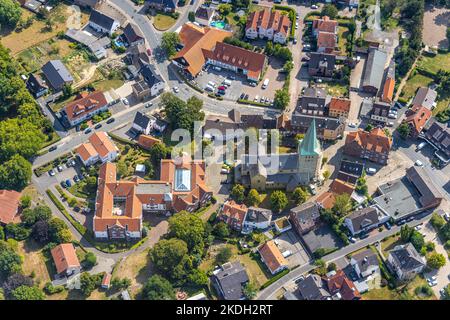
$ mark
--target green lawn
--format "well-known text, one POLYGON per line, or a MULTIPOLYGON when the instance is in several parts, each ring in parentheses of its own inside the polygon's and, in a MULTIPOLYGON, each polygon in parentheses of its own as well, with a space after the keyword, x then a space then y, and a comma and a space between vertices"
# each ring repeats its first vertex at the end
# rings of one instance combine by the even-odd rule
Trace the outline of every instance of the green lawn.
POLYGON ((436 300, 436 296, 433 294, 429 297, 421 295, 417 295, 415 291, 417 287, 423 286, 428 284, 422 275, 418 275, 410 282, 406 285, 403 285, 393 289, 391 289, 387 286, 377 289, 373 289, 362 295, 363 300, 412 300, 436 300))
POLYGON ((450 53, 440 53, 435 56, 421 56, 418 66, 428 71, 435 73, 439 70, 442 69, 448 71, 450 70, 450 53))
POLYGON ((153 25, 156 29, 160 31, 164 31, 168 29, 173 26, 176 22, 176 18, 175 20, 172 16, 163 14, 157 14, 153 19, 153 25))
POLYGON ((339 26, 338 29, 338 45, 340 52, 342 55, 346 55, 347 36, 349 35, 349 30, 347 27, 339 26))
POLYGON ((388 255, 388 251, 389 251, 395 247, 397 245, 402 244, 401 240, 399 236, 397 236, 395 235, 385 239, 381 242, 381 248, 384 256, 386 259, 388 255))
POLYGON ((326 87, 328 94, 329 94, 335 97, 347 97, 349 93, 349 89, 348 86, 336 81, 332 81, 334 82, 327 82, 327 89, 326 87))
POLYGON ((407 100, 408 100, 414 96, 416 92, 419 87, 428 87, 433 81, 433 79, 422 75, 418 73, 416 73, 416 74, 408 79, 402 91, 401 96, 407 100))

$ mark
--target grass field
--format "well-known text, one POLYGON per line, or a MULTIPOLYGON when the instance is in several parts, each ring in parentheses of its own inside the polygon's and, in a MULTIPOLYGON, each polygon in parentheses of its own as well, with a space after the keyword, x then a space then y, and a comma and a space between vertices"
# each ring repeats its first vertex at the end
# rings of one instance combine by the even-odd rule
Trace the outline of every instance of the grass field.
POLYGON ((450 53, 440 53, 435 56, 422 56, 420 59, 418 66, 428 71, 435 73, 441 69, 443 70, 450 71, 450 53))
POLYGON ((394 235, 381 242, 381 248, 384 256, 386 259, 388 255, 388 251, 392 249, 397 245, 402 244, 402 243, 399 237, 394 235))
POLYGON ((429 297, 415 294, 415 289, 420 286, 427 285, 426 280, 420 275, 418 275, 410 282, 405 286, 401 286, 394 289, 391 289, 387 286, 377 289, 373 289, 366 293, 362 295, 363 300, 419 300, 436 300, 436 296, 433 294, 429 297))
POLYGON ((153 25, 157 30, 162 31, 168 30, 170 28, 176 23, 176 19, 175 19, 169 15, 161 14, 157 14, 153 19, 153 25))
POLYGON ((347 27, 339 26, 338 29, 338 45, 341 55, 346 55, 347 36, 349 35, 349 30, 347 27))
POLYGON ((347 97, 349 93, 349 89, 348 86, 345 85, 336 81, 332 82, 328 82, 326 88, 328 93, 333 96, 338 97, 347 97))
MULTIPOLYGON (((51 18, 53 22, 53 26, 52 30, 48 30, 46 27, 45 21, 35 19, 31 25, 31 26, 18 32, 7 30, 0 32, 1 39, 0 42, 5 46, 10 49, 12 54, 14 55, 37 44, 48 40, 56 36, 57 33, 63 31, 64 33, 67 29, 66 20, 74 13, 67 4, 61 4, 52 10, 51 14, 51 18)), ((35 17, 35 15, 29 11, 22 8, 22 19, 25 20, 30 17, 35 17)), ((87 22, 89 17, 87 13, 81 12, 81 25, 83 25, 87 22)))
POLYGON ((433 79, 422 75, 417 73, 416 74, 408 79, 402 91, 401 96, 402 97, 408 100, 414 96, 418 88, 423 86, 424 87, 428 87, 433 81, 433 79))
POLYGON ((28 240, 24 241, 18 242, 17 251, 22 256, 23 262, 22 268, 25 275, 31 275, 34 271, 34 277, 33 279, 40 288, 44 287, 45 283, 51 281, 51 277, 49 271, 52 266, 50 261, 47 261, 42 252, 42 248, 39 244, 32 240, 28 240))

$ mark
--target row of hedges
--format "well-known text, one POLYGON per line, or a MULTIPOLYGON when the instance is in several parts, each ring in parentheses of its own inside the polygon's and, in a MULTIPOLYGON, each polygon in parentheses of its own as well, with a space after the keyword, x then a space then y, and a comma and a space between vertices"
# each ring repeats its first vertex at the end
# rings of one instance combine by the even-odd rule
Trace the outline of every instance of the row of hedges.
POLYGON ((420 67, 416 67, 415 69, 417 72, 418 73, 422 75, 433 79, 436 80, 437 76, 437 74, 428 70, 424 69, 420 67))
POLYGON ((274 3, 273 8, 276 10, 284 11, 288 12, 288 17, 290 18, 291 22, 290 38, 293 39, 294 39, 295 35, 295 30, 296 14, 296 10, 293 8, 292 7, 275 4, 274 3))
POLYGON ((270 285, 286 275, 291 271, 289 269, 285 269, 270 279, 260 287, 260 290, 262 290, 266 288, 270 285))
POLYGON ((108 134, 112 139, 117 141, 121 143, 127 144, 134 147, 134 146, 138 145, 135 142, 127 139, 122 138, 110 132, 108 132, 108 134))

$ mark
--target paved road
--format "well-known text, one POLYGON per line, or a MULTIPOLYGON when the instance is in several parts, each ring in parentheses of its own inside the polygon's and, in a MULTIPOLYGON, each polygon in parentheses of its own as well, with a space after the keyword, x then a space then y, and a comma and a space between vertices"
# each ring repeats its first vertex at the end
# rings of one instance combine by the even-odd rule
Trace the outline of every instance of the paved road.
MULTIPOLYGON (((312 260, 311 262, 293 270, 289 273, 275 282, 265 289, 259 292, 257 299, 260 300, 275 300, 276 298, 275 294, 286 285, 295 280, 305 273, 312 271, 315 267, 312 260)), ((323 260, 328 263, 339 259, 353 252, 379 241, 400 231, 400 226, 395 226, 390 230, 386 230, 382 232, 344 247, 343 248, 324 257, 323 260)), ((422 218, 422 219, 413 221, 407 224, 413 227, 429 219, 429 215, 422 218)))

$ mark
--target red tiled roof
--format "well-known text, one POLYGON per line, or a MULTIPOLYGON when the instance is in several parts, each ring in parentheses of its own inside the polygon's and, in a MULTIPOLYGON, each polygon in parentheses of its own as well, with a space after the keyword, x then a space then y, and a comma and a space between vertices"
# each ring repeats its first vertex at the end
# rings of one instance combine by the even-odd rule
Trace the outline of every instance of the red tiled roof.
POLYGON ((273 29, 276 33, 280 32, 287 36, 291 23, 287 15, 282 15, 278 10, 272 11, 269 9, 265 9, 260 11, 256 11, 249 14, 246 25, 246 29, 250 29, 258 30, 258 28, 269 29, 273 29))
POLYGON ((331 19, 327 16, 325 16, 321 19, 317 19, 313 20, 313 29, 317 29, 318 31, 334 33, 338 24, 339 23, 335 20, 329 20, 331 19))
POLYGON ((339 293, 343 300, 351 300, 360 299, 361 295, 354 284, 346 275, 342 270, 338 270, 335 275, 331 276, 332 277, 324 278, 327 284, 328 290, 332 295, 339 293))
POLYGON ((353 184, 345 182, 339 179, 334 179, 330 186, 330 191, 334 193, 339 195, 345 193, 349 195, 351 195, 355 189, 355 187, 353 184))
POLYGON ((98 154, 102 159, 110 153, 118 150, 117 148, 105 132, 96 132, 89 137, 89 142, 83 144, 79 146, 76 150, 79 156, 85 161, 86 161, 92 157, 94 157, 98 154))
POLYGON ((329 191, 328 191, 321 194, 317 197, 316 202, 320 205, 325 209, 330 209, 334 206, 335 200, 335 194, 329 191))
POLYGON ((393 93, 394 93, 395 84, 395 80, 391 78, 387 78, 384 84, 382 96, 382 101, 389 103, 392 102, 393 93))
POLYGON ((248 209, 245 204, 239 204, 232 200, 227 200, 223 205, 222 212, 221 210, 221 215, 227 216, 230 219, 234 219, 240 222, 241 226, 243 223, 248 209))
POLYGON ((151 149, 155 144, 160 143, 161 143, 161 140, 156 138, 149 135, 147 135, 141 134, 138 139, 138 144, 145 149, 151 149))
POLYGON ((415 134, 419 134, 423 129, 428 120, 430 119, 432 115, 432 111, 427 108, 423 106, 413 106, 415 107, 411 108, 411 114, 404 121, 410 124, 415 131, 415 134))
POLYGON ((66 244, 61 244, 55 247, 51 250, 51 254, 53 258, 58 274, 64 272, 69 268, 80 267, 80 264, 74 247, 72 243, 64 243, 66 244))
POLYGON ((13 222, 14 218, 17 214, 21 196, 21 193, 13 190, 0 190, 0 223, 7 224, 13 222))
POLYGON ((335 48, 337 42, 337 38, 335 34, 333 33, 328 32, 324 32, 320 31, 318 34, 317 41, 317 47, 320 48, 335 48))
POLYGON ((329 105, 329 110, 332 111, 340 111, 349 112, 350 110, 351 102, 349 99, 339 98, 332 97, 330 102, 329 105))
POLYGON ((90 113, 107 105, 108 103, 104 94, 100 91, 96 91, 89 94, 86 92, 79 94, 76 98, 76 100, 71 102, 66 105, 65 110, 67 117, 70 121, 82 117, 86 113, 90 113))
POLYGON ((273 274, 278 268, 279 268, 283 266, 288 266, 288 264, 286 260, 283 256, 279 249, 275 244, 273 240, 269 240, 258 248, 258 250, 266 265, 273 274))
POLYGON ((392 145, 392 139, 386 135, 382 129, 378 128, 374 128, 370 133, 366 131, 362 130, 357 131, 348 133, 346 139, 345 144, 357 143, 363 148, 367 150, 372 151, 379 153, 389 153, 392 145))

